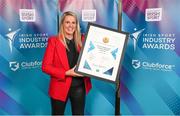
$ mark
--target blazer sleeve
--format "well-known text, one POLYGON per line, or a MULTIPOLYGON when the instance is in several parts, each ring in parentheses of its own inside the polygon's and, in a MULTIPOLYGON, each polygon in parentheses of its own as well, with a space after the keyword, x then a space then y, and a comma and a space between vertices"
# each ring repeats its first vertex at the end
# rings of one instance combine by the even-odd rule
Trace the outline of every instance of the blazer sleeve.
POLYGON ((86 41, 85 40, 85 35, 83 33, 81 37, 82 42, 86 41))
POLYGON ((46 49, 42 63, 42 71, 51 76, 56 78, 60 80, 64 80, 65 78, 65 72, 66 72, 64 68, 61 68, 53 65, 53 60, 55 49, 55 44, 56 46, 55 39, 56 38, 50 37, 48 40, 48 44, 46 49))

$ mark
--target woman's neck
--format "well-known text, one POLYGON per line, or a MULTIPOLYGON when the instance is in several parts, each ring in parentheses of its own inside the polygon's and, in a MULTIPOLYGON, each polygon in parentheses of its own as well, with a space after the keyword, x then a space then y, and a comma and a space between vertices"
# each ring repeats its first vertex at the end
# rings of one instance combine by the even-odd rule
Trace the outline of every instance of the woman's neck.
POLYGON ((65 35, 65 38, 69 39, 67 40, 72 40, 73 39, 73 35, 65 35))

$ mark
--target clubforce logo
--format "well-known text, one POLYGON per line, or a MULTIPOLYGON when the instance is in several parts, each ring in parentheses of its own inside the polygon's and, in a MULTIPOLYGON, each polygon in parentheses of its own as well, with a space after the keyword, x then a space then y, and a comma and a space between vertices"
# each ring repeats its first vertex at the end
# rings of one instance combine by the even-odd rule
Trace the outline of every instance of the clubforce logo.
POLYGON ((17 71, 19 69, 31 69, 40 68, 42 64, 42 61, 28 61, 30 62, 25 61, 21 62, 14 61, 10 62, 9 61, 9 66, 12 71, 17 71))
POLYGON ((136 60, 132 60, 132 65, 134 69, 142 68, 143 69, 149 70, 164 71, 173 71, 173 70, 175 67, 175 65, 171 64, 164 64, 157 62, 152 62, 142 61, 136 60))
POLYGON ((19 69, 19 63, 15 61, 11 61, 13 62, 9 62, 9 66, 12 71, 15 71, 19 69))
POLYGON ((132 66, 136 69, 140 67, 141 65, 139 60, 132 60, 132 66))

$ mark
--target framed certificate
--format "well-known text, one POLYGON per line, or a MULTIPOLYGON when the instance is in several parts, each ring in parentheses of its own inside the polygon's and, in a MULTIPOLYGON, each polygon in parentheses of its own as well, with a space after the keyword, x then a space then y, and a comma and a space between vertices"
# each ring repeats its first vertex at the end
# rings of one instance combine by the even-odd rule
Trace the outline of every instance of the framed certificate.
POLYGON ((121 64, 123 56, 127 42, 128 37, 128 33, 122 32, 95 24, 91 23, 88 23, 88 27, 84 43, 79 56, 77 65, 75 71, 76 72, 85 76, 92 77, 112 82, 116 82, 118 78, 121 66, 121 64))

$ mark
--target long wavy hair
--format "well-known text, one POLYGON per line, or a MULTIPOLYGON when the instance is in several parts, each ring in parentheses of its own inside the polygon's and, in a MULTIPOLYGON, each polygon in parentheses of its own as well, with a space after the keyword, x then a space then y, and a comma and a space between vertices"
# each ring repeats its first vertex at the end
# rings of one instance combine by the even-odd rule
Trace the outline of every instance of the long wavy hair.
POLYGON ((58 33, 59 38, 62 38, 62 40, 61 40, 65 46, 67 50, 68 49, 69 51, 69 49, 66 42, 65 38, 65 34, 63 26, 64 21, 67 15, 68 16, 73 16, 76 20, 76 28, 74 33, 73 36, 76 48, 77 51, 78 49, 78 47, 82 47, 81 34, 80 30, 80 26, 77 16, 74 12, 68 11, 66 13, 65 11, 61 17, 59 27, 60 25, 59 35, 58 33))

